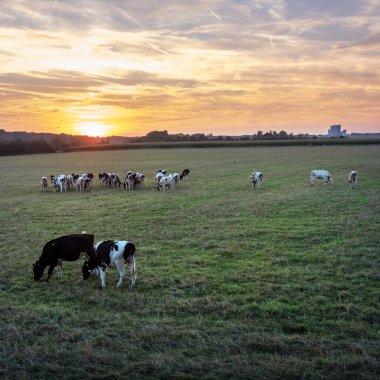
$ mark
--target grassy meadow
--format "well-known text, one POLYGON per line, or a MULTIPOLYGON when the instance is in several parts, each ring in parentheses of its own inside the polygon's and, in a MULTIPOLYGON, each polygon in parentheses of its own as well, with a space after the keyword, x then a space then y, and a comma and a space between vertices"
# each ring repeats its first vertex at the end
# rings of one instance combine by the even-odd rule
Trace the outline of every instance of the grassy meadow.
POLYGON ((380 145, 352 146, 159 149, 61 153, 0 158, 0 222, 0 375, 1 379, 88 378, 195 378, 372 379, 380 375, 379 350, 380 228, 380 145), (135 241, 137 248, 137 289, 131 292, 129 271, 122 288, 116 289, 118 273, 112 268, 107 271, 106 289, 100 290, 98 278, 82 281, 81 267, 83 260, 63 264, 63 278, 57 279, 55 270, 49 283, 33 281, 32 264, 38 259, 44 244, 51 239, 84 230, 95 235, 95 240, 114 239, 135 241), (96 177, 92 193, 67 193, 39 192, 39 179, 42 175, 108 171, 124 176, 128 170, 144 172, 146 176, 145 190, 129 192, 100 187, 96 177), (185 167, 190 169, 190 180, 181 182, 179 191, 160 193, 154 190, 154 173, 161 168, 178 173, 185 167), (309 169, 328 169, 333 177, 335 186, 309 185, 309 169), (249 179, 253 169, 264 172, 264 182, 259 190, 252 190, 249 179), (358 189, 350 190, 347 181, 348 172, 353 169, 359 172, 358 189))

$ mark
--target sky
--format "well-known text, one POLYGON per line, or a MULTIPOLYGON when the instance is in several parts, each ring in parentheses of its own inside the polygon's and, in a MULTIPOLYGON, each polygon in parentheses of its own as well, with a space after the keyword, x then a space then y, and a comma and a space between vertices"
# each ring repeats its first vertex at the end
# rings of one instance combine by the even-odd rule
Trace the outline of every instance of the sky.
POLYGON ((5 130, 96 135, 140 136, 154 130, 166 130, 171 133, 240 135, 272 130, 293 133, 326 134, 330 125, 339 124, 350 132, 380 132, 380 1, 373 0, 103 0, 0 0, 0 128, 5 130))

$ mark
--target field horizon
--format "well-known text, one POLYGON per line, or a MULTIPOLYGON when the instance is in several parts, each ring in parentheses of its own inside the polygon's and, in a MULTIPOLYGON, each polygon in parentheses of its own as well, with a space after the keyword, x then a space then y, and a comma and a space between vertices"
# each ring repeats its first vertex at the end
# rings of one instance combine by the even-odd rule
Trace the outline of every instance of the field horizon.
POLYGON ((378 350, 380 313, 379 305, 380 145, 324 146, 153 149, 58 153, 0 158, 0 169, 8 178, 0 183, 1 248, 0 291, 1 298, 0 337, 1 346, 0 375, 6 379, 52 378, 195 378, 372 379, 380 375, 378 350), (134 241, 137 248, 137 289, 131 292, 129 271, 121 289, 115 289, 119 274, 112 267, 107 271, 106 289, 100 290, 98 278, 82 281, 81 269, 83 259, 73 263, 63 262, 63 279, 57 279, 55 270, 49 283, 33 281, 32 264, 39 258, 44 243, 57 237, 83 231, 95 234, 95 240, 116 239, 134 241), (93 191, 80 194, 74 190, 64 193, 40 192, 39 177, 73 173, 95 173, 93 191), (145 189, 133 191, 100 187, 97 177, 98 172, 117 172, 123 179, 128 170, 143 172, 146 176, 145 189), (178 191, 161 193, 154 189, 154 173, 162 168, 174 173, 190 168, 190 179, 181 183, 178 191), (318 183, 310 187, 310 169, 329 169, 335 186, 318 183), (252 189, 249 179, 253 169, 264 172, 264 181, 260 189, 252 189), (351 191, 346 179, 351 169, 359 171, 358 187, 351 191))

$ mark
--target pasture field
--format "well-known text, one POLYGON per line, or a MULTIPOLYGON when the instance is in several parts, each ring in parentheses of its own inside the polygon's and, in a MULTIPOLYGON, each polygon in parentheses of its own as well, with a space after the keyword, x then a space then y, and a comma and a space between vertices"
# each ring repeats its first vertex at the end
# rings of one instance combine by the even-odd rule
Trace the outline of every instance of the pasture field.
POLYGON ((372 379, 380 375, 379 351, 380 227, 380 145, 348 146, 133 150, 65 153, 1 158, 0 243, 0 375, 1 379, 96 378, 195 378, 372 379), (44 244, 55 237, 83 231, 95 234, 95 240, 118 239, 134 241, 137 247, 137 289, 129 291, 130 277, 129 272, 122 288, 116 289, 118 274, 115 269, 108 269, 105 289, 100 291, 97 277, 82 281, 81 267, 84 260, 63 264, 63 279, 57 279, 55 270, 49 283, 33 281, 32 264, 38 259, 44 244), (101 188, 96 177, 92 193, 51 193, 40 193, 39 176, 51 174, 114 171, 125 177, 127 170, 142 171, 147 175, 144 191, 127 192, 122 189, 101 188), (154 190, 154 173, 160 168, 178 172, 186 167, 190 169, 190 180, 181 182, 179 191, 160 193, 154 190), (309 185, 310 169, 328 169, 333 177, 335 186, 309 185), (252 190, 248 179, 254 169, 264 172, 264 182, 259 190, 252 190), (348 172, 353 169, 359 172, 358 188, 350 191, 347 180, 348 172))

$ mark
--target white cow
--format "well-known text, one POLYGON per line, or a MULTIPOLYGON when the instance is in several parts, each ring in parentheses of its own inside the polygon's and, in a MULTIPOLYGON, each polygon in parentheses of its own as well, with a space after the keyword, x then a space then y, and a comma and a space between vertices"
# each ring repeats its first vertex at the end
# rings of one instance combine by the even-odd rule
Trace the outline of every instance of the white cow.
POLYGON ((161 191, 159 190, 165 191, 165 189, 167 189, 171 191, 173 191, 175 187, 175 180, 173 176, 172 175, 168 175, 161 178, 158 184, 157 189, 157 190, 161 191))
POLYGON ((83 176, 79 176, 76 180, 76 186, 78 191, 81 192, 84 190, 85 182, 85 178, 83 176))
POLYGON ((48 182, 47 177, 43 176, 42 178, 41 176, 40 185, 41 191, 43 191, 47 192, 48 184, 48 182))
POLYGON ((333 185, 333 180, 329 172, 325 170, 311 170, 310 181, 311 185, 313 185, 315 180, 318 179, 323 180, 324 184, 329 183, 332 185, 333 185))
POLYGON ((358 172, 356 171, 350 171, 348 176, 348 180, 351 189, 354 189, 357 183, 358 179, 358 172))
POLYGON ((158 189, 161 178, 163 178, 165 175, 166 177, 167 171, 163 169, 161 169, 156 172, 155 178, 157 185, 157 189, 158 189))
POLYGON ((175 185, 175 188, 179 189, 180 179, 180 177, 178 173, 171 174, 172 178, 173 177, 175 185))
POLYGON ((263 173, 258 171, 256 171, 251 174, 250 181, 252 185, 252 188, 259 188, 261 183, 263 180, 263 173))

